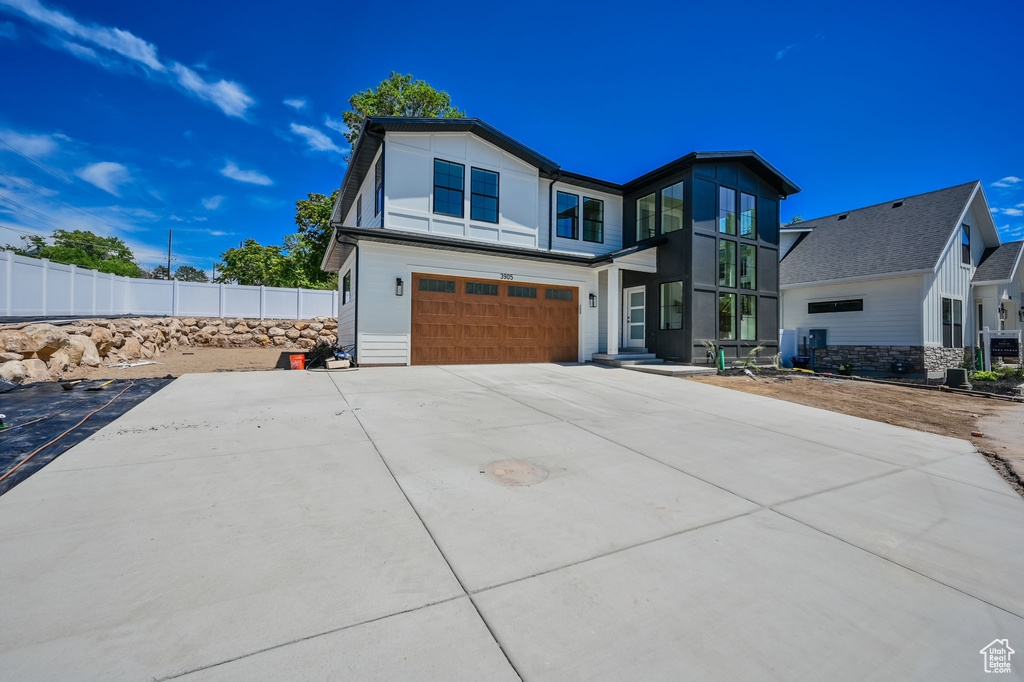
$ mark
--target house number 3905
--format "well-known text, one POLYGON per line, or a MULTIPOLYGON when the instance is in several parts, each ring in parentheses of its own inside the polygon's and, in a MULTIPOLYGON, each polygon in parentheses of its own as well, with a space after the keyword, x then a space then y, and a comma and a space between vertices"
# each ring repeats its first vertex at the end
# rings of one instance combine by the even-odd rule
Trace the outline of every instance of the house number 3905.
POLYGON ((501 273, 500 275, 500 279, 503 280, 513 280, 514 278, 513 274, 507 273, 501 273))

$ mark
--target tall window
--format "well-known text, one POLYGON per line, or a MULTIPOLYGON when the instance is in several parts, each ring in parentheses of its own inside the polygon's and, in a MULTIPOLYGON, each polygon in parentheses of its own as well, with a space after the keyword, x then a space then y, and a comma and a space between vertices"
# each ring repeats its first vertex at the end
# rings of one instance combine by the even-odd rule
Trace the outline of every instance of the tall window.
POLYGON ((499 177, 498 173, 475 168, 471 169, 471 219, 494 223, 498 223, 498 189, 499 177))
POLYGON ((375 163, 375 216, 380 214, 383 209, 384 198, 383 187, 383 156, 375 163))
POLYGON ((655 236, 655 194, 652 193, 641 198, 636 201, 636 237, 638 241, 655 236))
POLYGON ((719 293, 719 340, 734 340, 736 337, 736 294, 728 293, 719 293))
POLYGON ((756 239, 756 196, 744 193, 740 193, 740 235, 747 238, 756 239))
POLYGON ((740 340, 757 340, 757 297, 753 295, 741 295, 740 318, 740 340))
POLYGON ((740 271, 739 275, 740 283, 740 287, 744 289, 757 289, 756 276, 756 247, 752 245, 740 244, 740 271))
POLYGON ((356 205, 356 226, 361 228, 362 224, 362 194, 357 196, 356 205))
POLYGON ((955 299, 942 298, 942 328, 943 346, 951 348, 961 348, 964 346, 963 339, 963 306, 962 301, 955 299))
POLYGON ((961 246, 962 263, 967 264, 971 264, 970 231, 970 227, 963 223, 962 228, 961 240, 962 248, 961 246))
POLYGON ((677 330, 682 328, 683 314, 683 286, 682 281, 661 283, 660 320, 660 329, 665 330, 677 330))
POLYGON ((351 271, 347 271, 343 278, 342 289, 342 305, 347 304, 351 298, 351 271))
POLYGON ((719 192, 719 232, 725 234, 736 235, 736 190, 725 187, 720 187, 719 192))
POLYGON ((732 288, 736 287, 736 242, 722 239, 719 243, 719 286, 732 288))
POLYGON ((436 159, 434 159, 434 213, 462 218, 464 214, 464 165, 436 159))
POLYGON ((578 239, 579 209, 579 196, 562 192, 557 192, 557 228, 556 233, 559 238, 578 239))
POLYGON ((683 195, 683 181, 677 183, 661 190, 662 234, 682 229, 683 225, 683 208, 684 204, 683 195))
POLYGON ((584 197, 583 202, 583 240, 588 242, 603 243, 603 200, 584 197))

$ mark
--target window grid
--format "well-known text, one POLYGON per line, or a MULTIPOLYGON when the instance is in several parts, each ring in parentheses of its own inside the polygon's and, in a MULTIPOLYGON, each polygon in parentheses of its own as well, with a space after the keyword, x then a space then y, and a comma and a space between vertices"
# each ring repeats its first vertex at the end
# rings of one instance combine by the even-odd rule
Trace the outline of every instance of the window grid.
POLYGON ((655 199, 655 194, 651 193, 636 200, 636 234, 637 242, 655 236, 655 212, 656 208, 655 199))
POLYGON ((559 191, 557 194, 557 226, 556 233, 558 237, 569 239, 578 239, 579 207, 579 196, 559 191))
POLYGON ((858 312, 863 311, 863 299, 852 299, 848 300, 844 300, 817 302, 808 302, 808 314, 847 312, 858 312))
POLYGON ((751 239, 756 239, 756 196, 744 193, 740 193, 740 236, 751 239))
POLYGON ((508 296, 511 297, 537 299, 537 288, 517 285, 508 285, 508 296))
POLYGON ((380 214, 383 209, 383 203, 384 199, 383 192, 383 156, 375 163, 375 216, 380 214))
POLYGON ((735 340, 736 336, 736 294, 732 293, 719 293, 719 340, 735 340))
POLYGON ((751 290, 757 289, 756 276, 756 247, 752 245, 740 244, 740 288, 751 290))
POLYGON ((757 340, 757 297, 753 295, 741 295, 740 325, 740 340, 757 340))
POLYGON ((683 192, 683 181, 677 183, 661 190, 661 209, 662 217, 661 222, 663 234, 679 230, 683 228, 683 209, 684 205, 683 192))
POLYGON ((720 287, 736 288, 736 241, 724 240, 719 240, 719 275, 718 282, 720 287))
POLYGON ((476 168, 471 168, 471 219, 486 222, 497 223, 499 212, 499 173, 476 168))
POLYGON ((971 256, 970 229, 969 225, 963 224, 961 232, 961 247, 962 263, 970 265, 972 261, 971 256))
POLYGON ((434 213, 462 218, 464 214, 464 166, 456 163, 434 159, 434 213))
POLYGON ((550 300, 573 301, 573 291, 568 289, 555 289, 547 288, 545 294, 545 299, 550 300))
POLYGON ((419 283, 419 290, 422 291, 446 293, 455 293, 455 281, 451 280, 432 279, 426 278, 420 278, 419 283))
POLYGON ((963 302, 958 299, 942 298, 942 327, 943 347, 952 348, 964 348, 963 329, 963 302))
POLYGON ((660 317, 660 329, 665 330, 675 330, 682 329, 683 315, 683 285, 682 281, 661 283, 660 317))
POLYGON ((347 271, 343 278, 342 291, 342 305, 347 304, 351 299, 351 271, 347 271))
POLYGON ((583 240, 595 243, 603 243, 603 227, 604 223, 603 214, 603 200, 584 197, 583 202, 583 240))
POLYGON ((736 190, 725 187, 719 187, 719 232, 725 234, 736 235, 736 190))
POLYGON ((467 282, 466 285, 466 293, 469 294, 477 295, 498 296, 498 285, 493 283, 467 282))

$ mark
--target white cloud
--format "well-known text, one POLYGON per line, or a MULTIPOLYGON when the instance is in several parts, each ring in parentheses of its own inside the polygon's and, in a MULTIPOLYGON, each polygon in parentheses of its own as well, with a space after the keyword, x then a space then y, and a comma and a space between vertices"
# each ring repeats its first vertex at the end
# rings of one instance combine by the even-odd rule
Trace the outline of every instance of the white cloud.
POLYGON ((132 180, 127 168, 123 165, 115 162, 96 162, 88 165, 75 171, 76 175, 87 182, 115 196, 120 196, 119 186, 132 180))
POLYGON ((325 126, 340 133, 345 134, 348 130, 348 126, 341 120, 332 119, 330 116, 326 116, 324 122, 325 126))
POLYGON ((995 182, 993 182, 991 186, 997 187, 1006 188, 1012 187, 1018 183, 1022 182, 1021 178, 1014 176, 1007 176, 995 182))
POLYGON ((307 106, 308 102, 305 98, 291 98, 283 100, 283 104, 297 110, 302 110, 307 106))
POLYGON ((216 195, 211 197, 202 199, 202 203, 204 207, 208 210, 217 210, 221 205, 225 197, 222 195, 216 195))
POLYGON ((170 217, 169 215, 169 220, 176 222, 185 222, 185 219, 180 217, 176 215, 171 215, 170 217))
POLYGON ((342 150, 326 135, 318 129, 308 126, 292 123, 290 126, 292 132, 303 137, 311 150, 318 151, 341 152, 342 150))
POLYGON ((0 139, 9 146, 0 145, 0 152, 11 151, 10 147, 15 148, 19 152, 30 157, 45 157, 57 151, 59 147, 57 140, 69 140, 66 136, 58 134, 54 135, 38 134, 24 134, 9 129, 0 131, 0 139))
POLYGON ((273 185, 273 181, 267 176, 255 170, 243 170, 239 168, 235 162, 228 160, 220 172, 224 176, 242 182, 265 186, 273 185))
POLYGON ((1002 209, 1002 213, 1008 215, 1017 217, 1024 216, 1024 210, 1017 208, 1005 208, 1007 209, 1002 209))
POLYGON ((796 48, 796 45, 789 45, 784 48, 776 52, 775 60, 780 60, 784 58, 787 54, 796 48))
POLYGON ((1016 205, 1016 208, 1020 208, 1024 209, 1024 203, 1021 203, 1016 205))
POLYGON ((208 80, 191 68, 172 60, 166 61, 160 60, 157 47, 127 31, 117 28, 83 24, 67 14, 43 7, 38 0, 0 0, 0 5, 16 10, 31 20, 51 29, 53 33, 70 37, 76 40, 43 41, 80 58, 91 61, 111 70, 120 69, 125 63, 139 67, 149 77, 179 86, 188 93, 219 108, 225 114, 232 117, 245 118, 248 110, 256 102, 239 83, 224 79, 208 80), (101 48, 105 53, 97 52, 94 47, 101 48))
POLYGON ((11 22, 0 22, 0 38, 15 39, 17 34, 14 24, 11 22))

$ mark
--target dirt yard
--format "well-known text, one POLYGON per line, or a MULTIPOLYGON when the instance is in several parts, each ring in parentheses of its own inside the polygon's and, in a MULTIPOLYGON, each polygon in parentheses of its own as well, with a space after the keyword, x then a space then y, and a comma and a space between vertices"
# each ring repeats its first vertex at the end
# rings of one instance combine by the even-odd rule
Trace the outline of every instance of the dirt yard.
POLYGON ((279 348, 241 348, 229 349, 207 348, 178 348, 164 353, 152 359, 162 364, 157 364, 126 368, 91 367, 80 366, 65 373, 64 379, 106 379, 163 377, 169 375, 176 377, 186 374, 197 373, 274 370, 282 358, 301 351, 283 351, 279 348))
MULTIPOLYGON (((1000 400, 856 381, 794 375, 753 379, 745 376, 715 376, 686 379, 779 399, 872 420, 971 441, 977 449, 989 458, 1005 460, 1003 468, 1009 467, 1016 476, 1000 471, 1016 488, 1020 485, 1019 478, 1024 477, 1024 405, 1000 400), (983 437, 972 437, 971 432, 981 430, 983 437)), ((992 464, 999 471, 1001 465, 998 461, 992 464)))

